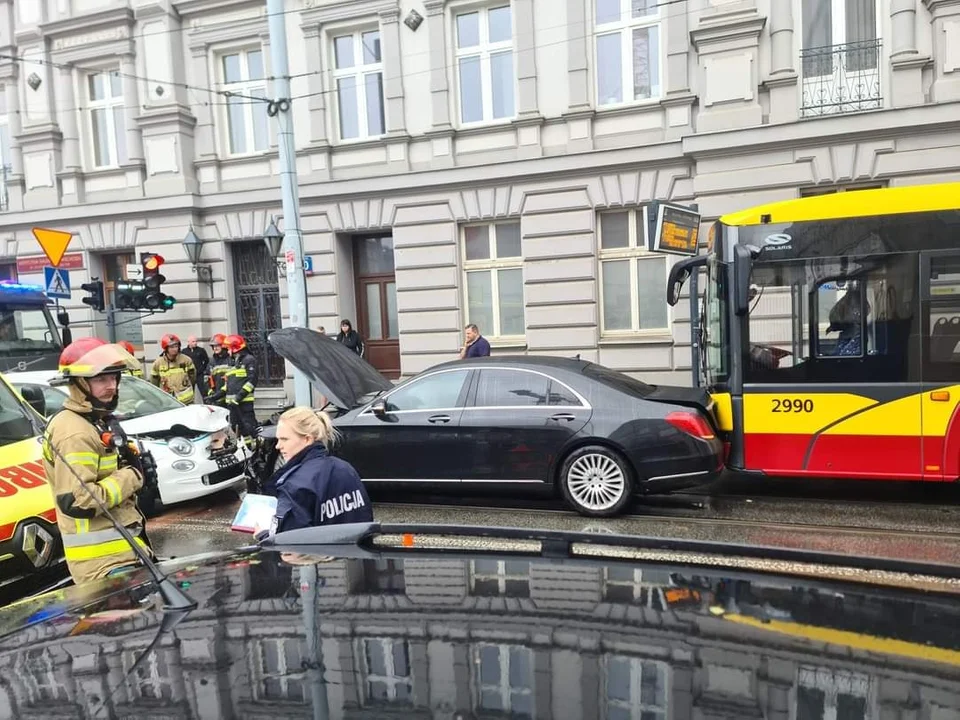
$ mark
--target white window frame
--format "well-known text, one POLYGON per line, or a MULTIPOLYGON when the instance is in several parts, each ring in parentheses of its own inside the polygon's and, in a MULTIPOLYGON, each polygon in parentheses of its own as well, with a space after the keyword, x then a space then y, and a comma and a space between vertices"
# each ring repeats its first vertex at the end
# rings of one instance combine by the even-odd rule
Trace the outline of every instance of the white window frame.
POLYGON ((534 692, 534 686, 536 674, 535 665, 535 656, 531 648, 519 645, 482 643, 474 646, 474 662, 476 670, 476 702, 475 706, 478 712, 482 716, 491 711, 481 705, 484 690, 491 690, 499 692, 501 705, 507 718, 512 716, 512 694, 528 695, 531 699, 531 716, 536 718, 536 696, 534 692), (529 684, 515 687, 511 685, 510 676, 510 650, 520 650, 528 656, 528 666, 530 670, 529 684), (486 685, 482 683, 481 670, 481 650, 487 647, 491 647, 497 650, 500 673, 499 682, 495 685, 486 685))
POLYGON ((239 100, 243 109, 244 140, 247 149, 235 153, 231 147, 231 125, 228 98, 224 98, 221 104, 221 115, 224 129, 220 135, 224 157, 244 157, 260 155, 271 151, 272 137, 270 122, 266 123, 266 146, 257 149, 254 128, 254 111, 266 112, 266 101, 260 103, 248 98, 256 91, 262 91, 265 98, 268 93, 268 83, 269 69, 267 65, 268 57, 262 45, 249 44, 230 48, 220 48, 213 53, 216 71, 216 80, 221 92, 234 92, 241 96, 239 100), (239 82, 227 83, 223 59, 231 55, 239 55, 241 78, 239 82), (248 57, 250 52, 261 52, 264 78, 251 80, 248 57))
POLYGON ((288 643, 296 643, 303 650, 303 641, 300 637, 281 636, 277 637, 266 637, 257 639, 248 646, 248 659, 252 683, 251 692, 253 699, 260 702, 276 702, 278 698, 267 697, 263 690, 266 680, 272 678, 278 680, 280 687, 280 692, 284 699, 289 699, 291 685, 298 684, 301 697, 305 700, 308 694, 304 673, 301 668, 291 668, 286 666, 286 648, 288 643), (266 666, 266 648, 268 644, 275 646, 278 665, 276 671, 270 671, 266 666))
POLYGON ((594 30, 593 37, 593 58, 596 108, 600 111, 628 106, 659 103, 663 96, 663 85, 664 63, 661 2, 656 5, 656 12, 637 18, 632 18, 631 0, 620 0, 620 22, 597 23, 597 0, 593 0, 591 5, 594 30), (651 88, 651 96, 647 98, 633 98, 634 77, 633 58, 633 29, 656 27, 657 43, 657 74, 651 88), (615 33, 620 33, 621 83, 622 98, 619 102, 603 103, 600 96, 598 40, 603 36, 615 33))
POLYGON ((470 561, 470 589, 471 593, 475 592, 475 584, 477 580, 487 581, 496 579, 498 588, 498 594, 502 596, 506 594, 506 583, 509 581, 515 581, 526 582, 528 585, 528 592, 531 579, 529 563, 526 572, 521 574, 508 573, 506 569, 506 560, 497 560, 497 569, 495 573, 477 572, 475 568, 475 561, 470 561))
POLYGON ((604 569, 603 584, 603 596, 606 596, 607 587, 625 587, 630 588, 633 601, 651 609, 663 611, 669 607, 665 597, 663 587, 663 581, 644 581, 643 576, 643 570, 639 568, 632 568, 632 577, 629 581, 616 578, 610 579, 609 567, 604 569))
POLYGON ((615 209, 598 213, 596 237, 597 243, 600 326, 602 339, 620 338, 651 335, 662 336, 670 333, 672 317, 668 307, 666 315, 666 325, 662 327, 640 329, 639 324, 639 301, 638 262, 662 262, 664 285, 669 272, 669 264, 664 253, 651 252, 647 249, 648 207, 628 208, 615 209), (622 261, 628 259, 630 267, 630 293, 631 325, 630 329, 619 329, 607 330, 604 314, 603 292, 604 288, 603 277, 604 264, 611 261, 622 261), (604 216, 617 214, 628 211, 628 246, 622 248, 602 249, 602 224, 604 216), (637 213, 642 213, 644 236, 640 237, 637 219, 637 213))
POLYGON ((464 303, 464 324, 475 323, 476 319, 469 318, 469 295, 468 274, 485 271, 491 274, 491 293, 493 300, 492 314, 495 326, 489 329, 480 327, 480 332, 489 340, 496 341, 506 344, 513 342, 523 342, 526 335, 526 304, 525 288, 523 292, 523 305, 524 333, 520 335, 501 335, 499 276, 498 270, 515 269, 523 270, 522 228, 520 233, 521 241, 520 255, 503 258, 497 257, 496 228, 503 225, 520 225, 520 219, 483 223, 468 223, 461 226, 460 234, 463 257, 463 270, 462 275, 464 303), (471 227, 483 227, 488 226, 489 258, 481 260, 466 260, 466 228, 471 227))
POLYGON ((790 711, 790 719, 796 719, 799 689, 803 687, 824 691, 824 709, 823 720, 836 720, 837 716, 836 700, 841 691, 850 690, 849 695, 865 698, 865 718, 876 718, 876 686, 872 677, 865 673, 803 664, 798 667, 794 696, 790 711))
POLYGON ((161 672, 160 661, 160 654, 168 650, 164 648, 158 648, 153 652, 149 653, 147 657, 134 672, 133 668, 139 656, 145 651, 142 647, 138 650, 126 650, 123 655, 123 664, 125 673, 132 675, 129 685, 133 690, 134 697, 141 700, 164 702, 176 702, 175 690, 168 665, 164 663, 165 672, 161 672))
POLYGON ((629 711, 631 719, 639 720, 652 714, 662 720, 667 720, 671 703, 671 692, 672 670, 669 664, 648 658, 611 654, 604 657, 603 717, 609 717, 609 710, 611 706, 629 711), (625 661, 629 663, 630 669, 630 701, 611 700, 608 692, 609 668, 611 661, 625 661), (653 665, 663 678, 664 696, 664 706, 641 704, 641 697, 642 670, 645 665, 653 665))
POLYGON ((401 638, 366 637, 358 639, 358 650, 361 660, 363 671, 363 696, 366 704, 373 704, 377 702, 369 696, 369 682, 381 682, 385 684, 388 690, 388 702, 397 702, 397 686, 406 685, 409 689, 409 698, 413 698, 414 681, 411 657, 411 648, 408 640, 401 638), (373 644, 379 645, 383 651, 386 674, 380 675, 373 673, 368 663, 367 646, 373 644), (405 645, 408 665, 408 675, 402 676, 397 674, 394 662, 393 649, 396 644, 405 645))
POLYGON ((89 167, 94 170, 114 169, 119 167, 127 158, 119 158, 119 134, 126 131, 125 127, 117 127, 114 111, 119 107, 122 111, 124 103, 122 83, 122 78, 120 78, 121 85, 119 95, 113 95, 113 84, 109 78, 113 74, 119 75, 119 67, 104 67, 83 72, 83 90, 86 100, 85 125, 87 130, 86 149, 89 159, 89 167), (109 158, 106 164, 97 164, 96 144, 94 140, 97 127, 93 119, 95 111, 104 111, 107 129, 106 148, 109 158), (109 96, 102 100, 93 100, 90 86, 91 78, 102 75, 106 78, 105 87, 109 96))
POLYGON ((511 0, 505 0, 498 2, 490 2, 478 6, 474 5, 458 6, 452 9, 452 47, 454 51, 453 73, 457 90, 455 100, 457 108, 457 117, 461 127, 473 127, 491 124, 501 124, 510 122, 517 117, 517 54, 515 46, 515 15, 511 0), (508 49, 512 55, 512 67, 513 111, 511 115, 497 118, 493 117, 493 94, 491 56, 501 53, 508 49), (479 56, 480 60, 481 94, 482 119, 474 121, 465 121, 462 116, 462 90, 460 74, 460 59, 479 56), (489 43, 489 11, 509 6, 511 17, 511 37, 509 42, 505 41, 489 43), (478 12, 479 36, 479 45, 461 49, 458 45, 457 17, 478 12))
POLYGON ((337 135, 341 143, 354 143, 384 137, 387 131, 387 108, 385 98, 385 77, 383 63, 383 47, 384 39, 381 27, 377 24, 356 28, 346 28, 339 30, 331 30, 328 35, 329 57, 332 81, 331 92, 334 97, 333 108, 333 117, 337 130, 337 135), (352 76, 357 82, 358 137, 344 138, 340 114, 340 97, 338 89, 338 80, 352 76), (364 78, 371 73, 379 73, 381 77, 380 97, 383 114, 383 133, 374 135, 368 133, 369 124, 367 103, 364 78), (353 51, 356 64, 349 68, 338 69, 336 61, 336 39, 350 36, 353 41, 353 51), (377 32, 380 37, 380 62, 363 64, 363 50, 362 35, 370 32, 377 32))

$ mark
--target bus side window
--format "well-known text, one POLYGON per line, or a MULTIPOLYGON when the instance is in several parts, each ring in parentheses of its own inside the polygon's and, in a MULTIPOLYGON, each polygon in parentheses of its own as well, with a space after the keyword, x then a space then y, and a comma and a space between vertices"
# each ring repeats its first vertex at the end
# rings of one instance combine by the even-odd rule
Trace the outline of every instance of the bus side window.
POLYGON ((956 382, 960 377, 960 256, 931 258, 928 297, 925 310, 927 324, 925 380, 956 382))

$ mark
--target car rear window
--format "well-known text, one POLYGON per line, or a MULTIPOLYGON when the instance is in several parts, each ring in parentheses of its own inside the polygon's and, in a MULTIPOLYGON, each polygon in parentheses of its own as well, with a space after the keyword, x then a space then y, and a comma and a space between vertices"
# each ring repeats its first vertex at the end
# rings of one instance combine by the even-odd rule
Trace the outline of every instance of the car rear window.
POLYGON ((584 367, 582 372, 585 376, 595 380, 607 386, 636 397, 646 397, 655 391, 655 386, 637 380, 623 373, 616 371, 592 363, 584 367))

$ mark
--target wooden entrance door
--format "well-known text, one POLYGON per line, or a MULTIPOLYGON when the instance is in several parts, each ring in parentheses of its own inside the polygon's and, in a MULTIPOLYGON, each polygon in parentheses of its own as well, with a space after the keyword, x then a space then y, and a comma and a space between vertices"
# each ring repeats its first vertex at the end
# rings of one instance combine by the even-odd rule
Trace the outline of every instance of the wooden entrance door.
POLYGON ((400 374, 400 362, 395 269, 392 236, 356 238, 354 245, 358 316, 356 329, 360 333, 365 345, 364 358, 387 378, 396 379, 400 374))

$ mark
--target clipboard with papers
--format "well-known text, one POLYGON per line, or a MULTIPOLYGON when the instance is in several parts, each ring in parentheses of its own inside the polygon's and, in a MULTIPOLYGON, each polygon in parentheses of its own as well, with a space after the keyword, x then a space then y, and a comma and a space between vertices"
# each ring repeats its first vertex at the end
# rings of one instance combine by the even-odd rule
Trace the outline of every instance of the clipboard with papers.
POLYGON ((259 530, 270 529, 273 525, 276 514, 277 504, 277 497, 247 493, 244 498, 231 526, 230 530, 252 534, 259 530))

